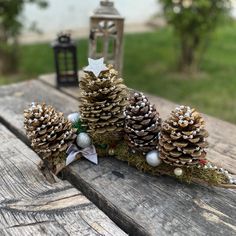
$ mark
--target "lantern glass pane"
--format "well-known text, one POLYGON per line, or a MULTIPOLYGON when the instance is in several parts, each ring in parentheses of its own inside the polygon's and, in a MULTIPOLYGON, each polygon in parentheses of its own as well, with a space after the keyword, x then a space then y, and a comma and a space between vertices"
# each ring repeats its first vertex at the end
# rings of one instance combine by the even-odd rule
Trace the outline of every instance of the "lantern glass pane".
POLYGON ((105 37, 109 35, 113 35, 117 34, 117 29, 116 22, 111 20, 102 20, 100 21, 99 22, 97 26, 96 31, 96 32, 101 35, 101 34, 105 36, 105 37))
POLYGON ((61 75, 65 75, 72 74, 73 68, 74 67, 73 62, 73 55, 71 51, 61 50, 60 49, 59 56, 59 71, 61 75))
POLYGON ((96 38, 96 52, 99 53, 103 53, 104 48, 103 41, 103 37, 99 36, 97 37, 96 38))
POLYGON ((113 37, 110 37, 108 43, 108 59, 113 59, 115 55, 116 41, 117 40, 113 37))

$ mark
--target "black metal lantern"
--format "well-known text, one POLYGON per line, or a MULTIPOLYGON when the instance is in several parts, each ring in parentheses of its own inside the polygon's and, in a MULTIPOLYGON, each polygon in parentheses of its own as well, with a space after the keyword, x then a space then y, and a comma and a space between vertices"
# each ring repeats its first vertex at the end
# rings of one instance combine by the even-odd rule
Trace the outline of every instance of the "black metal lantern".
POLYGON ((52 46, 54 50, 55 67, 56 71, 57 86, 78 86, 78 80, 77 59, 77 51, 75 43, 71 40, 70 34, 62 33, 60 34, 59 34, 57 39, 53 42, 52 46))

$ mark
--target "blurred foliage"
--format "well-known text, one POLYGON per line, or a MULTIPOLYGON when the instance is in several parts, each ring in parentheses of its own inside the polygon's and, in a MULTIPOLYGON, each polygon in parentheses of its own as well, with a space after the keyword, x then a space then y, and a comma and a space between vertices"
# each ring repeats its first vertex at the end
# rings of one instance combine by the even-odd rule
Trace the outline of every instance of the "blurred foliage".
MULTIPOLYGON (((228 21, 228 25, 219 26, 211 36, 211 42, 210 47, 206 50, 205 55, 199 66, 201 72, 191 75, 176 73, 176 59, 173 55, 177 54, 181 51, 177 38, 173 36, 175 33, 172 27, 166 27, 154 32, 125 35, 124 54, 124 62, 123 77, 127 86, 165 98, 179 104, 184 104, 195 107, 202 112, 231 122, 236 124, 236 94, 235 90, 236 86, 236 23, 228 21)), ((37 75, 54 72, 54 67, 53 52, 49 43, 34 43, 36 44, 20 45, 20 54, 19 74, 16 76, 0 77, 0 85, 15 82, 21 80, 37 78, 37 75)), ((77 43, 78 48, 77 52, 80 70, 87 65, 87 57, 88 43, 87 39, 80 39, 77 43)))
POLYGON ((17 69, 18 61, 18 44, 17 40, 22 28, 21 15, 25 4, 30 3, 35 4, 43 9, 47 6, 47 2, 44 0, 0 0, 0 73, 4 74, 13 72, 17 69))
POLYGON ((178 61, 179 65, 179 69, 183 72, 195 72, 198 68, 199 62, 202 57, 202 54, 205 50, 209 36, 215 28, 219 23, 222 18, 228 11, 230 7, 230 0, 158 0, 162 3, 165 16, 169 24, 173 26, 175 32, 179 40, 181 51, 180 56, 178 61))

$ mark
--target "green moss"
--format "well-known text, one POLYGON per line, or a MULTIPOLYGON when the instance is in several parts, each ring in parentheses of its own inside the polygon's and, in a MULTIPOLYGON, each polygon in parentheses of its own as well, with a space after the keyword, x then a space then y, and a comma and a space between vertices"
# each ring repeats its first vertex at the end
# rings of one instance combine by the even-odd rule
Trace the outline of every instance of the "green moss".
MULTIPOLYGON (((167 175, 178 179, 183 182, 190 183, 195 182, 199 183, 203 183, 214 186, 219 186, 227 184, 227 180, 225 176, 217 170, 200 168, 194 167, 188 167, 190 168, 183 167, 183 175, 177 178, 174 174, 174 170, 176 167, 168 165, 163 163, 157 167, 153 167, 147 164, 145 158, 142 154, 134 153, 129 149, 125 142, 120 141, 115 147, 114 150, 115 150, 114 157, 120 160, 128 163, 128 165, 132 166, 145 173, 157 176, 162 175, 167 175)), ((100 157, 105 157, 109 156, 108 152, 110 148, 108 144, 106 149, 102 149, 99 145, 96 145, 97 152, 100 157)), ((98 140, 95 140, 95 143, 99 143, 98 140)))

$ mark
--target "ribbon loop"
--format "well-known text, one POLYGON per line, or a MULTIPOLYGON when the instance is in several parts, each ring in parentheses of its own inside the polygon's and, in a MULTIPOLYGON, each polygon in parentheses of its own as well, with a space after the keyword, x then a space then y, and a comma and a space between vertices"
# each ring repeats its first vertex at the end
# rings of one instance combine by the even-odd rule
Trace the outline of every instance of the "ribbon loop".
POLYGON ((90 161, 91 162, 95 164, 98 164, 98 159, 95 147, 94 145, 90 145, 90 146, 83 149, 79 149, 75 144, 71 144, 68 148, 66 152, 68 155, 66 159, 66 166, 70 164, 71 163, 76 160, 76 157, 79 153, 83 155, 83 157, 90 161))

